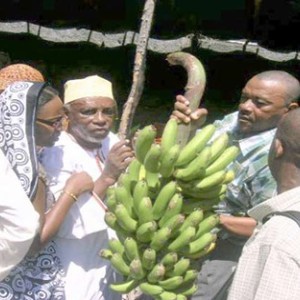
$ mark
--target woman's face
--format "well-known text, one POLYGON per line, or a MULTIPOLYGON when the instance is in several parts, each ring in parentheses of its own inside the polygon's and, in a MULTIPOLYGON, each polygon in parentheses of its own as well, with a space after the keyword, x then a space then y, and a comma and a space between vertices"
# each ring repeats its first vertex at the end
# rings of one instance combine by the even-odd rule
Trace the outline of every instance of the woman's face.
POLYGON ((58 139, 60 133, 62 129, 63 111, 63 105, 61 100, 58 95, 56 96, 49 101, 38 110, 37 115, 35 127, 35 134, 36 142, 37 146, 44 147, 44 146, 49 147, 53 146, 58 139))

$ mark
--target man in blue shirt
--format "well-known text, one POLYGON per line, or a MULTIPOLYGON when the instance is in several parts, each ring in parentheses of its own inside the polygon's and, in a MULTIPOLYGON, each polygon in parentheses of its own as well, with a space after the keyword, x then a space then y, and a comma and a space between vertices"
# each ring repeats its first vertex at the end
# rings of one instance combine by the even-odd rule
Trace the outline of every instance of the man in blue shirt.
MULTIPOLYGON (((231 143, 239 146, 241 152, 233 166, 236 172, 236 179, 228 185, 227 193, 225 198, 216 209, 220 216, 221 229, 216 249, 212 253, 202 264, 198 279, 198 291, 192 299, 226 299, 229 285, 243 246, 254 230, 256 221, 248 216, 247 211, 251 208, 273 196, 276 191, 276 184, 268 167, 268 154, 277 124, 283 115, 298 106, 297 102, 300 96, 300 85, 298 80, 287 72, 271 70, 257 74, 248 81, 242 91, 238 111, 225 116, 223 120, 213 122, 217 127, 217 131, 213 139, 223 132, 230 133, 231 143)), ((172 116, 183 122, 195 122, 204 123, 208 110, 201 108, 192 113, 189 107, 189 101, 184 97, 180 95, 176 97, 175 109, 172 116)))

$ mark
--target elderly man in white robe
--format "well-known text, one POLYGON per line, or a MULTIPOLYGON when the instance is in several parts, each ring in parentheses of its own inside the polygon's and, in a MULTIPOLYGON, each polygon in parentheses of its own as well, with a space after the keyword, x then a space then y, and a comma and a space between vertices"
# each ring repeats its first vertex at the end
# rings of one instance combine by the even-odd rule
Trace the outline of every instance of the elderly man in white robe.
POLYGON ((95 182, 95 187, 92 193, 83 193, 75 201, 65 221, 62 225, 55 240, 58 252, 62 260, 66 275, 66 299, 73 300, 121 299, 120 295, 109 290, 109 284, 116 281, 116 275, 108 262, 100 258, 98 253, 102 248, 106 248, 109 237, 112 233, 104 221, 105 207, 104 202, 106 190, 116 182, 120 174, 125 170, 132 159, 133 153, 126 140, 120 140, 111 130, 117 111, 117 107, 113 94, 111 82, 96 75, 80 79, 66 81, 64 88, 64 104, 67 122, 67 130, 61 134, 60 138, 53 147, 45 149, 42 154, 42 161, 49 178, 51 191, 58 197, 70 175, 75 172, 84 171, 88 172, 95 182))

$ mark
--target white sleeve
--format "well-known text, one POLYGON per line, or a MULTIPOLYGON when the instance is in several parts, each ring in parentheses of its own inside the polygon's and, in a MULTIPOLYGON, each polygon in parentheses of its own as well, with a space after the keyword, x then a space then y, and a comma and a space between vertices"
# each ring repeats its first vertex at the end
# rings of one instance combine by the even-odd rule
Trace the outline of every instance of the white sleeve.
POLYGON ((39 216, 22 187, 17 177, 11 168, 9 163, 1 151, 0 152, 0 216, 0 280, 6 277, 12 268, 18 264, 25 256, 39 228, 39 216))

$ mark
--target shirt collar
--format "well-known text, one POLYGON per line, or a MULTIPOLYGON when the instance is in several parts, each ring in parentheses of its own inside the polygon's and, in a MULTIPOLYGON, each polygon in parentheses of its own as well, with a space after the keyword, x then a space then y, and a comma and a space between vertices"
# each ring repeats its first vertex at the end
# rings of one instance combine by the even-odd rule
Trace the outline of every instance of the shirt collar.
POLYGON ((263 221, 262 220, 266 215, 275 211, 283 211, 287 210, 297 204, 300 206, 300 198, 299 200, 300 187, 297 187, 292 189, 273 197, 249 210, 248 213, 249 216, 254 218, 259 221, 263 221))
POLYGON ((259 147, 260 148, 264 145, 270 145, 274 137, 276 131, 276 128, 271 129, 254 135, 249 137, 244 138, 235 131, 233 135, 233 142, 239 143, 238 144, 243 155, 244 156, 246 156, 253 151, 259 147))

